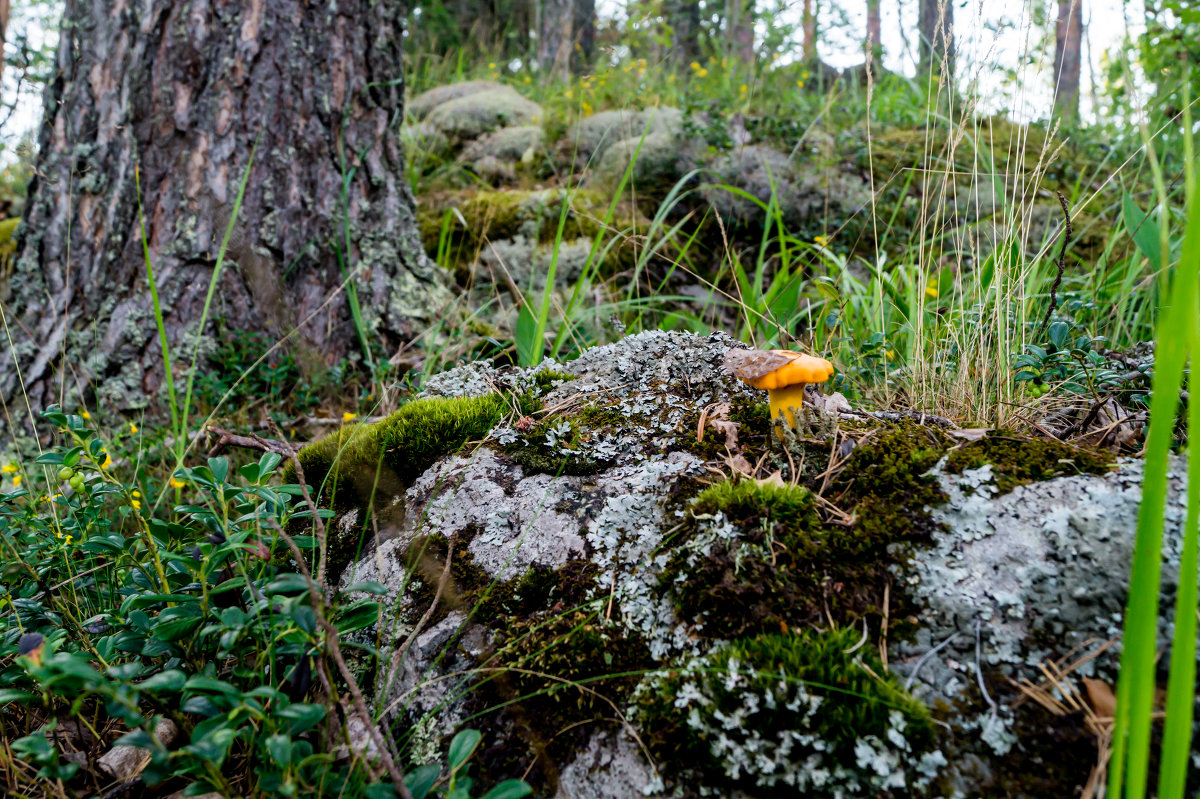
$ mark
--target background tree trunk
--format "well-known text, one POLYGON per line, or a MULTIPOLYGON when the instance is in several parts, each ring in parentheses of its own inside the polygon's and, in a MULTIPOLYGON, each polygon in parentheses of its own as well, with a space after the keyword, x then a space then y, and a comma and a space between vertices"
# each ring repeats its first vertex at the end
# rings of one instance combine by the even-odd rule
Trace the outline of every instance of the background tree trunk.
POLYGON ((570 77, 573 46, 575 17, 574 0, 541 0, 541 9, 538 45, 538 63, 544 74, 555 80, 564 81, 570 77))
POLYGON ((700 5, 698 0, 668 0, 666 12, 672 31, 671 55, 677 66, 685 66, 700 59, 700 5))
POLYGON ((817 21, 815 5, 815 0, 804 0, 802 14, 802 23, 803 35, 802 54, 804 62, 810 64, 816 61, 818 56, 817 45, 817 21))
POLYGON ((730 55, 744 62, 749 63, 755 59, 755 41, 754 37, 755 13, 755 0, 729 0, 727 20, 729 24, 730 43, 732 48, 730 55))
POLYGON ((920 57, 919 74, 924 81, 931 75, 945 73, 953 87, 954 65, 953 0, 919 0, 919 11, 920 57))
POLYGON ((866 49, 868 58, 875 62, 879 62, 882 58, 882 44, 881 27, 880 0, 867 0, 867 24, 866 49))
POLYGON ((578 75, 590 69, 593 63, 595 51, 596 17, 595 0, 575 0, 574 19, 574 41, 572 61, 573 71, 578 75))
POLYGON ((1054 77, 1055 94, 1054 101, 1055 110, 1064 121, 1074 121, 1078 118, 1079 102, 1082 36, 1082 0, 1059 0, 1056 28, 1056 43, 1054 77))
POLYGON ((343 281, 350 272, 369 341, 385 355, 439 311, 450 292, 422 249, 395 127, 402 114, 401 52, 403 13, 399 3, 346 0, 312 3, 301 0, 149 0, 137 3, 67 0, 54 78, 47 90, 36 177, 31 185, 16 270, 2 291, 15 357, 0 362, 0 393, 10 414, 23 413, 17 367, 32 410, 77 396, 123 410, 152 403, 163 382, 162 362, 142 252, 136 179, 139 175, 146 235, 176 365, 185 370, 197 340, 211 346, 212 328, 196 330, 219 248, 251 151, 258 142, 236 230, 210 312, 228 329, 282 336, 299 325, 293 351, 330 364, 360 349, 343 281), (346 269, 339 268, 337 247, 344 248, 346 269))

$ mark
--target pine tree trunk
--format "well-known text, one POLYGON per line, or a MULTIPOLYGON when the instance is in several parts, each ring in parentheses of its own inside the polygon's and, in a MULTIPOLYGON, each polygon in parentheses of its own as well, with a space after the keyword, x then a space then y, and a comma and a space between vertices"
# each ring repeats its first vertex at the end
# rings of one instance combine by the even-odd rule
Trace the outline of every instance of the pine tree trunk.
POLYGON ((1055 84, 1055 110, 1064 121, 1074 121, 1078 118, 1079 103, 1082 35, 1082 0, 1059 0, 1056 30, 1056 48, 1054 78, 1055 84))
POLYGON ((802 51, 804 61, 810 64, 816 61, 818 56, 817 45, 817 32, 815 0, 804 0, 802 15, 803 42, 802 51))
POLYGON ((881 27, 880 0, 867 0, 867 29, 866 44, 867 58, 878 63, 882 57, 882 44, 881 27))
POLYGON ((574 19, 574 55, 572 59, 572 69, 577 74, 581 74, 591 68, 595 52, 596 17, 595 0, 575 0, 574 19))
POLYGON ((700 10, 698 0, 668 0, 666 11, 668 20, 672 30, 671 49, 670 53, 677 66, 687 65, 700 59, 699 37, 700 33, 700 10))
POLYGON ((570 68, 573 45, 574 19, 573 0, 541 0, 541 17, 539 27, 538 57, 540 67, 545 74, 555 80, 564 81, 570 77, 570 68))
POLYGON ((919 0, 920 65, 919 70, 920 80, 926 80, 932 75, 945 74, 953 87, 954 65, 953 0, 919 0))
POLYGON ((304 356, 330 363, 361 350, 343 282, 350 273, 370 344, 385 355, 438 313, 449 294, 439 273, 422 251, 396 128, 403 110, 401 54, 403 11, 397 3, 365 0, 129 0, 67 0, 54 78, 47 90, 36 177, 30 189, 16 269, 2 293, 16 358, 0 361, 0 393, 12 413, 25 412, 21 383, 34 413, 50 403, 84 401, 123 410, 153 403, 163 384, 162 359, 143 256, 137 185, 139 179, 147 242, 177 373, 186 367, 197 341, 211 343, 214 317, 230 330, 261 331, 278 338, 298 328, 287 344, 304 356), (257 141, 242 207, 204 332, 197 330, 224 229, 257 141))
POLYGON ((755 54, 754 28, 755 22, 755 0, 731 0, 731 13, 728 18, 730 23, 730 36, 732 48, 732 56, 746 63, 750 63, 754 60, 755 54))

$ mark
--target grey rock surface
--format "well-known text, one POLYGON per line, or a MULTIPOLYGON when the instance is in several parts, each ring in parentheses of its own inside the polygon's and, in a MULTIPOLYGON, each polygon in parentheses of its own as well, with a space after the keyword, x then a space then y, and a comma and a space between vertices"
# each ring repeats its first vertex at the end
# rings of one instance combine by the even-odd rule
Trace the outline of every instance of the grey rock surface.
POLYGON ((543 129, 535 124, 513 127, 505 127, 487 134, 472 142, 464 148, 461 159, 467 162, 475 162, 490 158, 505 162, 521 162, 526 156, 530 157, 543 146, 545 135, 543 129))
POLYGON ((660 133, 665 133, 677 136, 683 128, 683 114, 678 108, 663 106, 636 111, 627 109, 601 111, 585 118, 572 125, 560 146, 566 154, 575 154, 577 164, 581 166, 595 161, 610 147, 619 141, 660 133))
POLYGON ((430 110, 427 119, 440 133, 453 140, 468 141, 488 132, 510 126, 526 126, 541 120, 543 113, 541 107, 506 85, 484 89, 440 103, 430 110))
POLYGON ((447 102, 474 94, 485 92, 494 92, 507 88, 503 84, 493 81, 478 80, 457 83, 433 88, 411 98, 406 102, 405 109, 406 113, 417 120, 424 120, 434 108, 447 102))
MULTIPOLYGON (((608 623, 644 644, 657 668, 680 669, 715 650, 710 631, 682 623, 659 579, 669 560, 669 537, 688 511, 669 500, 681 482, 712 479, 702 460, 690 451, 700 410, 735 396, 758 400, 759 394, 725 372, 720 363, 733 341, 728 336, 649 332, 586 351, 573 362, 547 365, 577 378, 556 384, 543 399, 547 408, 603 407, 607 428, 576 441, 567 418, 533 433, 517 430, 513 419, 495 428, 479 448, 441 460, 413 483, 381 526, 379 545, 345 573, 342 584, 374 579, 389 587, 388 601, 411 602, 410 543, 430 533, 456 542, 488 579, 513 581, 535 566, 552 569, 583 560, 604 576, 587 595, 611 608, 608 623), (598 468, 581 476, 532 472, 514 462, 524 447, 593 458, 598 468)), ((948 501, 930 512, 940 526, 910 560, 896 560, 894 590, 908 596, 919 622, 915 636, 889 640, 888 665, 916 696, 943 709, 953 747, 924 754, 919 763, 908 762, 906 743, 873 740, 863 763, 888 765, 887 785, 923 784, 938 774, 947 796, 973 796, 991 777, 992 764, 1020 748, 1008 679, 1040 680, 1039 663, 1073 653, 1081 655, 1119 634, 1140 493, 1141 463, 1129 460, 1107 475, 1080 475, 1027 485, 997 496, 989 466, 956 475, 934 468, 948 501)), ((394 685, 381 686, 392 705, 404 706, 430 741, 452 729, 466 714, 445 675, 466 669, 495 637, 486 620, 452 614, 420 634, 394 685)), ((630 735, 611 725, 594 730, 571 757, 558 764, 558 797, 650 795, 662 790, 655 767, 630 735)), ((476 362, 427 380, 427 395, 474 394, 532 386, 535 370, 502 369, 476 362)), ((1165 539, 1163 643, 1167 643, 1183 516, 1184 465, 1174 459, 1165 539)), ((1113 647, 1076 673, 1113 682, 1118 647, 1113 647)), ((740 533, 718 513, 700 527, 733 537, 740 533)), ((848 797, 870 782, 833 770, 827 779, 842 780, 848 797)), ((385 637, 393 648, 409 634, 402 624, 385 637)))

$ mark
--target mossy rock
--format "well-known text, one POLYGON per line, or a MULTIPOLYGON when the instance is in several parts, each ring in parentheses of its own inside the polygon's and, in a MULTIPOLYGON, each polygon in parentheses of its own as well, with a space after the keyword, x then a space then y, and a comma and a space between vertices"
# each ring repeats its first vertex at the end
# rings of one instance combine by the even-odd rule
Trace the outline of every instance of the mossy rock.
POLYGON ((1021 485, 1048 480, 1058 477, 1081 474, 1105 474, 1115 465, 1115 458, 1109 453, 1083 449, 1047 439, 1033 439, 1006 431, 992 431, 982 438, 956 448, 948 454, 945 472, 958 475, 967 470, 991 465, 997 494, 1002 495, 1021 485))

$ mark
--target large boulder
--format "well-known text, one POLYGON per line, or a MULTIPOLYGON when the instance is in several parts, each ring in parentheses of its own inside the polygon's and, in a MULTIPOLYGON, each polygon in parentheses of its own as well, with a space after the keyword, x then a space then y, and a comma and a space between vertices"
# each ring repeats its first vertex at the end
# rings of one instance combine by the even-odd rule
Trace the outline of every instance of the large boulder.
POLYGON ((610 147, 620 141, 661 133, 680 136, 684 126, 684 117, 682 111, 669 105, 641 110, 619 109, 601 111, 580 120, 571 126, 559 146, 564 155, 575 156, 576 164, 580 166, 595 162, 610 147))
POLYGON ((496 85, 439 103, 429 110, 426 120, 443 135, 452 140, 463 142, 474 139, 485 133, 509 126, 524 126, 539 122, 544 117, 541 107, 508 86, 496 85))
POLYGON ((425 119, 434 108, 447 102, 474 94, 503 91, 506 87, 502 84, 494 81, 476 80, 462 82, 433 88, 411 98, 407 101, 405 109, 407 114, 419 121, 425 119))
MULTIPOLYGON (((374 700, 418 752, 467 723, 485 731, 478 769, 485 780, 528 774, 542 794, 556 797, 666 795, 1068 797, 1087 781, 1098 743, 1076 713, 1048 710, 1063 686, 1046 686, 1042 663, 1083 661, 1059 676, 1082 693, 1082 677, 1112 687, 1119 647, 1103 644, 1119 631, 1139 494, 1140 464, 1002 432, 957 434, 931 425, 865 423, 860 415, 813 410, 805 434, 777 436, 770 428, 763 396, 722 369, 730 337, 650 332, 587 351, 575 361, 522 370, 475 363, 427 379, 424 394, 379 426, 348 429, 300 454, 307 474, 354 490, 322 495, 337 511, 330 550, 350 554, 340 585, 351 593, 377 582, 393 615, 362 643, 382 647, 374 700), (386 491, 347 478, 367 474, 386 491), (1038 690, 1051 699, 1044 705, 1025 697, 1038 690)), ((1175 462, 1165 547, 1167 576, 1176 571, 1182 520, 1182 467, 1175 462)))

